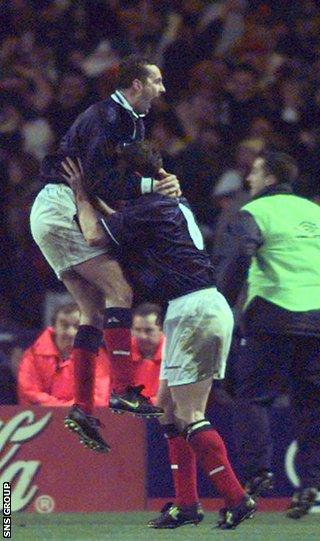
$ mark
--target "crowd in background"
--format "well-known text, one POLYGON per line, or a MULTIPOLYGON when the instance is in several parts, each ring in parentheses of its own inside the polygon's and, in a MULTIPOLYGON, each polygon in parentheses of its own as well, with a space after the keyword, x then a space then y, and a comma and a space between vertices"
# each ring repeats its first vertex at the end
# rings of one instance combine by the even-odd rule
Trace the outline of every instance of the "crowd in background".
POLYGON ((228 216, 248 199, 246 177, 256 155, 266 147, 280 149, 290 153, 299 161, 301 174, 295 190, 308 197, 320 197, 319 181, 317 176, 320 151, 320 4, 315 0, 299 0, 283 3, 272 0, 28 0, 3 0, 0 4, 0 237, 2 256, 0 260, 0 332, 18 328, 25 330, 42 327, 42 301, 47 290, 61 291, 62 287, 32 240, 29 229, 29 208, 40 186, 37 177, 40 160, 52 150, 78 114, 91 104, 106 97, 114 88, 118 61, 130 53, 142 53, 152 58, 161 67, 167 92, 146 118, 147 136, 157 141, 163 154, 165 167, 179 177, 184 195, 188 198, 201 225, 210 250, 214 252, 228 216))

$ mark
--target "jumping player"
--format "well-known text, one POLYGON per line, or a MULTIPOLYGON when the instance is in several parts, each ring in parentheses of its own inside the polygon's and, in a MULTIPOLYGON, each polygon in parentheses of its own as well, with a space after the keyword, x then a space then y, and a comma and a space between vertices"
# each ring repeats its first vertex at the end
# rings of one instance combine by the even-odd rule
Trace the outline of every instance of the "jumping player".
MULTIPOLYGON (((109 217, 98 220, 84 190, 80 167, 69 158, 64 164, 66 178, 74 192, 78 210, 78 217, 85 238, 95 238, 96 244, 114 246, 132 285, 145 291, 147 296, 152 296, 158 301, 169 303, 164 323, 166 344, 161 371, 158 405, 165 410, 160 420, 168 437, 178 440, 176 464, 188 461, 183 465, 195 478, 194 463, 195 459, 204 469, 213 485, 226 502, 218 526, 223 529, 234 528, 243 520, 252 516, 255 510, 255 501, 246 495, 230 465, 223 441, 205 417, 205 409, 213 378, 223 378, 233 327, 232 313, 225 299, 216 289, 214 283, 214 270, 205 249, 202 236, 187 202, 184 198, 170 198, 156 194, 149 194, 128 202, 124 211, 114 212, 109 207, 109 217)), ((139 142, 124 148, 122 152, 123 169, 128 176, 133 170, 153 177, 162 165, 160 153, 147 142, 139 142)), ((187 523, 197 523, 203 518, 195 490, 192 494, 190 489, 188 505, 173 505, 157 519, 148 524, 152 527, 175 527, 187 523)))
POLYGON ((112 366, 114 386, 113 408, 119 407, 133 413, 148 416, 159 415, 162 411, 147 401, 133 385, 135 364, 130 359, 132 289, 125 279, 118 263, 108 252, 108 248, 87 244, 75 219, 76 209, 73 194, 62 175, 61 160, 66 155, 81 155, 90 193, 109 201, 129 197, 136 197, 151 190, 169 194, 178 188, 177 178, 161 170, 156 178, 144 177, 135 173, 128 177, 126 184, 120 183, 115 165, 116 161, 116 147, 144 138, 143 116, 147 113, 153 100, 161 95, 165 90, 159 68, 150 61, 133 56, 122 62, 119 69, 118 90, 104 101, 94 104, 78 117, 62 140, 58 152, 44 160, 41 171, 41 176, 45 185, 36 198, 31 211, 31 228, 33 237, 46 259, 74 298, 81 311, 81 322, 74 342, 75 390, 76 406, 71 410, 66 420, 67 425, 77 432, 82 442, 99 451, 105 451, 109 448, 98 432, 99 422, 92 415, 95 358, 103 335, 107 345, 112 366))

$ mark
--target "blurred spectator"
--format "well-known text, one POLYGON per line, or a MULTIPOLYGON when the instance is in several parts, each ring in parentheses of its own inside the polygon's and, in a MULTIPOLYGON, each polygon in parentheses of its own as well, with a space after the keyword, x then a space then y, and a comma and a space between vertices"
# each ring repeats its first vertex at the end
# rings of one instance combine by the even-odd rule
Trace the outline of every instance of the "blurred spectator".
POLYGON ((199 92, 199 93, 208 95, 215 101, 222 95, 230 71, 227 63, 222 58, 214 57, 210 60, 205 60, 198 63, 194 66, 190 73, 189 83, 188 86, 191 93, 199 92))
POLYGON ((88 107, 92 103, 95 101, 94 96, 90 96, 88 83, 84 75, 76 71, 70 71, 64 74, 59 82, 57 92, 57 96, 47 111, 47 117, 58 141, 62 137, 70 127, 78 115, 88 107))
POLYGON ((22 120, 21 115, 19 111, 14 105, 7 102, 7 100, 2 99, 0 118, 0 144, 2 150, 13 151, 19 151, 22 146, 22 137, 21 128, 22 120))
POLYGON ((249 199, 249 190, 246 180, 254 161, 264 148, 264 143, 262 139, 246 139, 239 144, 236 153, 234 166, 227 170, 222 174, 212 192, 213 202, 219 214, 215 222, 214 237, 214 245, 213 254, 216 264, 229 255, 229 251, 231 246, 228 240, 228 230, 230 224, 239 210, 249 199))
POLYGON ((38 163, 35 158, 22 152, 7 155, 3 161, 7 176, 3 178, 2 188, 3 192, 0 203, 1 214, 4 225, 3 231, 5 240, 2 251, 0 288, 6 291, 6 295, 11 305, 13 319, 24 328, 41 327, 41 304, 46 287, 50 286, 52 279, 49 269, 42 262, 39 251, 32 241, 29 224, 30 206, 39 187, 37 179, 38 169, 38 163), (34 302, 29 302, 31 297, 34 302))
POLYGON ((185 133, 189 140, 193 140, 197 138, 200 126, 205 123, 210 123, 215 124, 218 119, 216 113, 215 103, 212 98, 211 91, 207 89, 203 89, 189 94, 184 99, 178 103, 175 109, 177 115, 183 128, 185 133))
POLYGON ((176 40, 167 47, 163 54, 163 66, 162 64, 163 77, 166 84, 167 92, 167 99, 171 102, 175 102, 179 99, 184 96, 187 86, 187 82, 189 78, 190 71, 199 58, 197 54, 197 50, 195 46, 195 36, 194 29, 181 20, 176 40))
POLYGON ((298 58, 307 63, 312 63, 318 58, 319 50, 319 36, 320 12, 319 5, 315 2, 305 1, 307 2, 300 2, 295 17, 292 17, 289 25, 287 25, 287 31, 279 41, 276 49, 280 54, 290 58, 298 58))
POLYGON ((22 129, 22 133, 24 141, 23 148, 26 152, 37 158, 38 160, 42 160, 46 154, 50 153, 50 149, 54 139, 52 131, 47 120, 43 118, 37 117, 24 122, 22 129))
POLYGON ((100 75, 107 69, 111 67, 119 61, 119 57, 113 49, 111 43, 107 40, 102 40, 99 44, 93 53, 87 57, 83 60, 81 65, 84 72, 88 77, 96 77, 100 75))
POLYGON ((175 167, 177 157, 179 153, 185 146, 184 134, 181 126, 176 116, 169 113, 164 112, 161 114, 158 113, 150 131, 150 137, 157 145, 161 153, 165 170, 170 171, 175 167))
POLYGON ((245 21, 244 17, 247 6, 247 0, 222 0, 222 1, 211 3, 203 11, 199 26, 199 39, 203 53, 206 58, 210 58, 212 52, 217 55, 224 55, 234 46, 241 37, 244 31, 244 27, 245 21))
POLYGON ((250 124, 249 139, 258 139, 263 141, 265 147, 282 149, 286 148, 286 142, 285 138, 282 134, 275 132, 273 124, 268 118, 264 117, 255 117, 250 124))
POLYGON ((223 165, 226 161, 227 156, 227 152, 223 130, 218 126, 213 125, 209 122, 204 122, 199 129, 197 137, 190 143, 186 147, 177 157, 177 170, 178 176, 181 180, 181 187, 184 195, 192 206, 194 213, 201 224, 213 224, 213 206, 209 196, 212 189, 222 172, 223 165))
POLYGON ((304 90, 302 82, 296 78, 291 77, 281 80, 276 91, 277 98, 277 111, 279 126, 279 131, 286 130, 288 137, 294 135, 295 131, 301 126, 303 109, 304 108, 303 91, 304 90))
POLYGON ((148 303, 137 306, 133 313, 132 334, 132 361, 139 363, 136 373, 136 385, 144 385, 143 394, 151 399, 152 403, 155 404, 159 383, 159 375, 165 340, 162 330, 161 313, 161 307, 156 304, 148 303))
POLYGON ((236 66, 227 83, 227 92, 225 100, 225 107, 227 111, 225 117, 224 123, 229 127, 230 135, 233 141, 241 139, 248 135, 251 121, 255 118, 261 116, 270 116, 271 112, 263 95, 259 92, 258 81, 258 73, 249 65, 243 64, 236 66))
MULTIPOLYGON (((250 171, 255 158, 261 153, 264 148, 264 142, 262 139, 254 138, 244 139, 238 146, 236 150, 234 164, 223 172, 221 176, 218 180, 213 190, 213 197, 218 198, 222 198, 225 196, 229 196, 238 192, 243 189, 246 178, 250 171)), ((220 201, 220 206, 225 207, 225 205, 220 201)))
MULTIPOLYGON (((54 314, 52 321, 52 327, 47 327, 32 345, 23 355, 18 374, 18 385, 19 403, 24 404, 38 404, 44 406, 71 406, 74 400, 73 358, 70 356, 75 336, 79 325, 80 315, 77 305, 71 303, 59 307, 54 314)), ((101 347, 96 360, 95 406, 107 406, 108 400, 110 383, 109 374, 109 362, 105 349, 101 347)))
POLYGON ((24 239, 28 238, 30 244, 29 219, 30 209, 36 192, 40 189, 41 185, 37 182, 38 166, 38 162, 33 156, 26 153, 18 153, 12 154, 7 162, 8 181, 7 190, 8 201, 7 212, 7 223, 9 227, 11 237, 22 244, 24 239))

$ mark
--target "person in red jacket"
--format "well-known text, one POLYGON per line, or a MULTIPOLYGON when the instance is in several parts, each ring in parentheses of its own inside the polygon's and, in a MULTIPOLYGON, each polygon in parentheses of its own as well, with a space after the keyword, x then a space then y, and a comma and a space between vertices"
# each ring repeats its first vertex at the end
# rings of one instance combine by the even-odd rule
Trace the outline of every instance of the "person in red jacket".
MULTIPOLYGON (((71 406, 74 402, 74 363, 72 355, 73 342, 79 326, 80 314, 78 306, 72 302, 59 307, 54 314, 51 327, 47 327, 31 346, 23 354, 18 372, 18 395, 19 403, 27 405, 56 406, 71 406)), ((94 406, 107 406, 110 389, 110 373, 109 360, 105 349, 100 347, 96 360, 96 379, 94 397, 94 406)))
POLYGON ((155 404, 159 385, 159 376, 165 338, 162 331, 161 314, 161 308, 158 304, 145 303, 138 306, 133 312, 133 316, 131 348, 132 361, 139 363, 135 372, 135 386, 144 385, 142 392, 143 395, 149 397, 152 403, 155 404))

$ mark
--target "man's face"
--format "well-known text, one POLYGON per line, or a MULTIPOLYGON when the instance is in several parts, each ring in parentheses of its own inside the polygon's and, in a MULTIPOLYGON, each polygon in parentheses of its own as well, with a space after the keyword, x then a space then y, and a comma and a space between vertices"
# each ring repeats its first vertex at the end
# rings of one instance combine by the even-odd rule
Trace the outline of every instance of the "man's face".
POLYGON ((76 310, 67 314, 62 312, 58 313, 54 328, 55 341, 57 346, 60 350, 64 350, 71 349, 73 345, 76 334, 79 326, 80 318, 80 314, 78 310, 76 310))
POLYGON ((163 84, 162 75, 160 70, 157 66, 153 65, 149 65, 145 67, 147 68, 149 74, 146 78, 145 82, 141 82, 141 89, 135 105, 135 109, 140 113, 147 113, 151 107, 151 103, 155 98, 159 98, 161 94, 165 92, 165 88, 163 84))
POLYGON ((250 196, 255 196, 256 195, 265 188, 275 183, 275 179, 272 175, 266 174, 264 167, 264 159, 260 157, 255 159, 250 173, 247 178, 247 181, 250 187, 250 196))
POLYGON ((150 314, 146 316, 142 316, 136 315, 133 319, 132 330, 132 334, 137 338, 138 346, 142 353, 145 351, 148 352, 153 352, 157 347, 161 339, 162 335, 162 331, 160 326, 156 323, 157 319, 157 314, 150 314))

